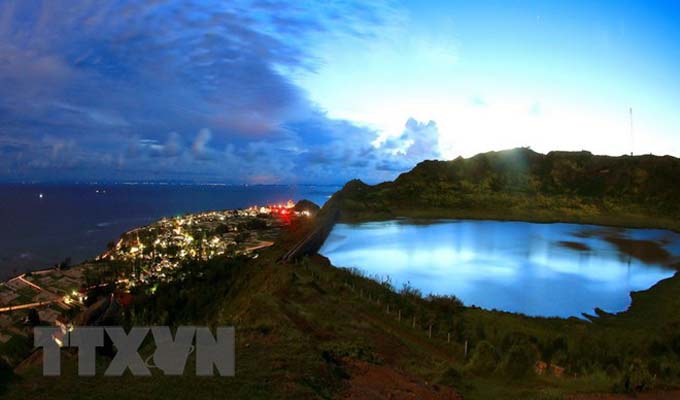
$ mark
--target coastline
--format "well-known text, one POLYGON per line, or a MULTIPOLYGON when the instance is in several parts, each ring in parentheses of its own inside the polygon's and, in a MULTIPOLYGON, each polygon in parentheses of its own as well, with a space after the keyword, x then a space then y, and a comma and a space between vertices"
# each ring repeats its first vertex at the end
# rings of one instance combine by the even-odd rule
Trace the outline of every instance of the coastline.
MULTIPOLYGON (((310 257, 303 267, 295 263, 281 264, 275 261, 298 241, 283 240, 266 249, 243 276, 248 276, 249 282, 269 282, 266 289, 257 292, 259 296, 286 296, 284 302, 292 301, 305 311, 305 318, 313 322, 302 326, 306 331, 310 330, 315 340, 321 340, 325 343, 336 343, 327 336, 317 336, 320 322, 325 321, 332 327, 348 326, 344 320, 335 320, 351 314, 345 307, 349 304, 362 310, 361 315, 382 326, 388 326, 387 333, 380 334, 419 341, 429 346, 440 346, 448 354, 452 354, 460 361, 456 361, 456 369, 465 366, 463 347, 464 339, 450 337, 455 343, 448 343, 446 327, 437 325, 434 332, 428 335, 428 327, 419 319, 418 325, 411 325, 411 314, 404 314, 404 321, 397 320, 397 303, 404 310, 429 300, 424 299, 416 300, 396 292, 388 293, 378 282, 353 276, 340 268, 323 263, 321 256, 310 257), (322 308, 326 314, 330 311, 339 317, 325 319, 313 313, 318 309, 308 303, 309 296, 312 292, 318 301, 327 301, 322 308), (369 292, 373 297, 367 299, 369 292)), ((658 316, 649 314, 650 308, 663 316, 671 304, 666 299, 674 294, 680 280, 677 276, 659 282, 646 291, 631 293, 631 304, 628 309, 619 313, 603 315, 593 319, 532 317, 521 314, 469 307, 458 309, 453 313, 437 314, 440 319, 453 315, 460 320, 470 321, 472 335, 475 331, 474 326, 489 326, 502 327, 510 332, 514 329, 525 331, 542 338, 551 335, 574 335, 584 330, 595 335, 603 335, 626 328, 626 335, 637 340, 637 329, 643 330, 658 316), (660 308, 657 302, 668 303, 660 308)), ((581 392, 570 387, 571 382, 590 379, 587 374, 566 377, 556 386, 570 393, 581 392)), ((246 336, 242 338, 254 347, 263 345, 258 340, 268 341, 273 333, 259 334, 255 336, 246 336)), ((298 240, 315 229, 311 223, 293 233, 298 240)), ((270 308, 253 308, 252 321, 257 321, 264 315, 279 315, 262 311, 270 308)), ((244 287, 236 295, 239 303, 252 298, 253 294, 244 287)), ((265 319, 256 326, 278 327, 279 319, 265 319)), ((609 388, 593 383, 585 392, 604 392, 609 388)), ((475 378, 475 386, 483 386, 495 381, 491 378, 475 378)), ((386 362, 387 368, 393 368, 395 364, 391 360, 386 362)), ((261 286, 248 286, 250 290, 261 286)), ((286 325, 280 325, 290 329, 297 329, 286 325)), ((363 334, 367 331, 356 331, 363 334)))
MULTIPOLYGON (((466 220, 475 221, 521 222, 544 224, 557 224, 561 223, 597 227, 636 229, 663 230, 680 234, 680 229, 669 227, 664 224, 655 224, 654 222, 640 223, 641 217, 618 217, 610 216, 583 218, 579 217, 572 218, 561 216, 547 217, 535 214, 523 217, 490 213, 486 211, 454 210, 432 208, 418 211, 401 211, 392 215, 364 215, 349 218, 338 217, 339 213, 333 218, 327 218, 315 221, 318 230, 314 230, 285 255, 282 259, 288 261, 317 252, 336 223, 355 224, 395 220, 416 221, 420 223, 436 223, 440 221, 462 221, 466 220)), ((3 285, 30 274, 42 275, 47 274, 60 270, 56 265, 51 267, 40 267, 36 269, 10 276, 0 281, 3 285)), ((72 268, 97 262, 109 252, 107 250, 91 258, 70 266, 72 268)), ((135 227, 121 234, 118 239, 135 232, 140 231, 168 217, 163 217, 148 224, 135 227)), ((198 215, 202 213, 239 211, 243 209, 231 209, 229 210, 208 210, 196 213, 187 213, 182 216, 198 215)), ((274 242, 268 242, 248 248, 252 251, 272 246, 274 242)), ((680 262, 671 266, 680 272, 680 262)))
POLYGON ((567 213, 535 212, 525 212, 519 213, 507 211, 471 210, 460 209, 456 210, 447 208, 421 208, 417 210, 409 209, 396 209, 387 213, 359 213, 351 215, 342 215, 337 222, 348 223, 356 223, 404 219, 433 220, 486 220, 510 222, 526 222, 546 224, 561 223, 602 226, 612 228, 645 229, 665 230, 680 234, 680 222, 667 218, 658 218, 640 215, 630 215, 626 216, 614 215, 601 215, 583 216, 567 213))
POLYGON ((169 182, 165 184, 129 185, 118 183, 86 183, 78 184, 64 183, 42 183, 7 185, 1 184, 3 222, 6 229, 0 236, 0 280, 4 281, 28 271, 36 271, 49 268, 71 256, 74 264, 89 261, 106 250, 108 242, 117 238, 125 232, 151 223, 161 218, 206 211, 245 208, 252 205, 307 198, 321 205, 334 192, 341 188, 336 185, 194 185, 169 182))

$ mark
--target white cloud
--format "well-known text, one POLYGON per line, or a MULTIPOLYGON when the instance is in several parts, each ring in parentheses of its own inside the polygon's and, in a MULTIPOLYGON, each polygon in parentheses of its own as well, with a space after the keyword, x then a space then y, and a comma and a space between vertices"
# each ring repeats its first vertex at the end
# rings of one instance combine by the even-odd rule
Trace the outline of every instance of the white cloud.
POLYGON ((206 147, 212 136, 212 132, 206 128, 202 128, 199 132, 192 146, 192 150, 193 156, 197 159, 202 159, 206 157, 206 147))

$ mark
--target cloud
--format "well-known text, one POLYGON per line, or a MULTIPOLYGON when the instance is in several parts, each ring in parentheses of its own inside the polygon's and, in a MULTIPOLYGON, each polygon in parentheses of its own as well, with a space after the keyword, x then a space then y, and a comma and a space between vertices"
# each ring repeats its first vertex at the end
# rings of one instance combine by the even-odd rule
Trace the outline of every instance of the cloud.
POLYGON ((313 73, 322 62, 313 51, 318 36, 351 36, 362 40, 371 38, 385 20, 389 5, 381 2, 336 1, 320 6, 310 3, 275 1, 245 1, 108 0, 99 2, 56 3, 51 1, 9 2, 0 3, 0 179, 182 179, 237 182, 259 181, 296 182, 339 182, 356 177, 372 180, 384 177, 379 161, 384 158, 395 166, 395 158, 405 162, 434 154, 436 125, 408 121, 403 135, 379 150, 372 144, 378 133, 347 121, 329 118, 294 81, 297 73, 313 73))
POLYGON ((399 136, 395 138, 389 138, 380 146, 386 151, 396 156, 401 156, 405 159, 411 161, 417 161, 429 158, 437 158, 440 156, 439 143, 439 132, 436 124, 433 120, 426 123, 419 122, 413 118, 409 118, 406 123, 403 133, 399 136))
POLYGON ((180 155, 182 151, 181 139, 180 135, 176 132, 171 132, 168 136, 166 143, 160 148, 161 154, 165 157, 176 157, 180 155))
POLYGON ((210 130, 206 128, 202 128, 199 132, 192 146, 193 156, 197 159, 204 159, 206 156, 206 146, 211 138, 212 134, 210 130))

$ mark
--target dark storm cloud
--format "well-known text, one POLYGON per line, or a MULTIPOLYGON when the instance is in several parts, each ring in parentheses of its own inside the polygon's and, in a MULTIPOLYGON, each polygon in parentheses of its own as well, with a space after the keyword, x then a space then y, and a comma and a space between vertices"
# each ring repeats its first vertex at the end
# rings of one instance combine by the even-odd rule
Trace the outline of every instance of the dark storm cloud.
MULTIPOLYGON (((327 117, 313 105, 287 75, 285 71, 305 71, 312 73, 320 61, 307 51, 312 35, 350 35, 370 38, 372 27, 381 25, 380 9, 365 4, 340 1, 316 7, 301 3, 270 1, 55 1, 19 0, 0 2, 0 178, 15 179, 107 178, 112 179, 181 179, 271 182, 330 179, 337 182, 357 176, 370 177, 384 151, 371 146, 377 132, 327 117)), ((427 153, 416 146, 412 153, 427 153)))

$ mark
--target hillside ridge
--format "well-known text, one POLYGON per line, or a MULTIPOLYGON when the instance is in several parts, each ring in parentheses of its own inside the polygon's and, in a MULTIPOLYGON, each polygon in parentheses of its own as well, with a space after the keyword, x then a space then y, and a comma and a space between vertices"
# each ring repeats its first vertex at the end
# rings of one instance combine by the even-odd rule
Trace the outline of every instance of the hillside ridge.
POLYGON ((596 155, 586 151, 576 152, 553 151, 543 155, 527 148, 482 153, 468 158, 459 157, 450 161, 428 160, 420 162, 410 171, 401 174, 393 181, 370 186, 359 180, 351 180, 325 204, 322 214, 333 208, 339 210, 339 219, 347 221, 385 219, 399 217, 464 218, 481 219, 508 219, 549 222, 557 221, 640 227, 654 227, 679 230, 680 202, 680 159, 670 156, 641 155, 619 157, 596 155))

